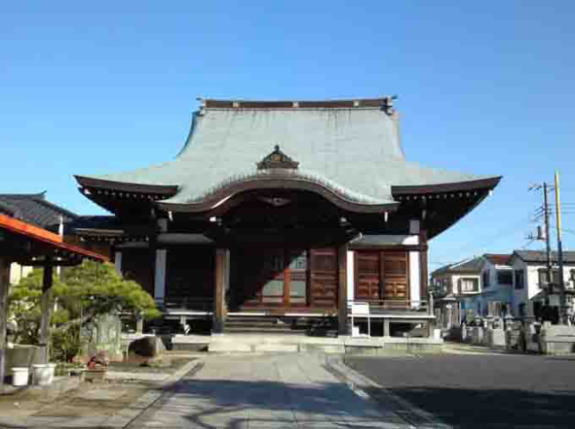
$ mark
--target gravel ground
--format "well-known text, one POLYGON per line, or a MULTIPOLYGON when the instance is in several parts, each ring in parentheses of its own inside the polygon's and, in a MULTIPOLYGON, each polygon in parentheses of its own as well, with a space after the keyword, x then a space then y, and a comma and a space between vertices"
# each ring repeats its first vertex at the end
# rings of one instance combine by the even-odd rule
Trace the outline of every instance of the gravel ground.
POLYGON ((395 394, 439 418, 448 424, 458 427, 481 428, 498 427, 575 428, 575 356, 551 357, 532 355, 479 354, 459 355, 445 355, 391 357, 346 357, 346 364, 395 394))

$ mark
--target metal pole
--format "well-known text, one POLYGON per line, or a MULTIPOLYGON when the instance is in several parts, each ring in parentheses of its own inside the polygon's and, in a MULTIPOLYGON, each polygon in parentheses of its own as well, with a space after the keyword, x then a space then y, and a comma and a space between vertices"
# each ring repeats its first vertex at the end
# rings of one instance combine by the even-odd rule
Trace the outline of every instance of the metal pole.
POLYGON ((556 170, 555 175, 555 192, 556 214, 558 262, 559 270, 559 320, 561 324, 567 324, 566 303, 564 276, 564 267, 562 245, 562 227, 561 210, 560 193, 559 174, 556 170))

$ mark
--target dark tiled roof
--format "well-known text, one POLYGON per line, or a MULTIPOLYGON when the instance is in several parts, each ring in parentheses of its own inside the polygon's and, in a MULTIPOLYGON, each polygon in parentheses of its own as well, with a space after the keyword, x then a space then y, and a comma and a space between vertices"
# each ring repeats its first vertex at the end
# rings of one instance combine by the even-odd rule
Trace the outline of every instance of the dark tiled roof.
POLYGON ((16 218, 40 227, 54 230, 59 225, 61 216, 63 217, 64 223, 68 223, 77 218, 77 215, 45 199, 45 192, 35 194, 0 194, 0 211, 16 218))
POLYGON ((511 258, 512 254, 484 254, 484 257, 490 262, 495 265, 509 265, 511 258))
MULTIPOLYGON (((530 263, 540 263, 544 264, 546 261, 546 252, 542 251, 521 250, 517 250, 513 253, 524 261, 530 263)), ((564 262, 569 263, 575 263, 575 251, 563 251, 563 258, 564 262)), ((551 256, 552 262, 556 263, 558 261, 557 252, 551 252, 551 256)))
POLYGON ((433 272, 432 276, 441 274, 452 273, 454 274, 459 273, 479 273, 481 270, 483 265, 483 261, 481 257, 477 257, 472 259, 463 261, 445 266, 438 269, 433 272))

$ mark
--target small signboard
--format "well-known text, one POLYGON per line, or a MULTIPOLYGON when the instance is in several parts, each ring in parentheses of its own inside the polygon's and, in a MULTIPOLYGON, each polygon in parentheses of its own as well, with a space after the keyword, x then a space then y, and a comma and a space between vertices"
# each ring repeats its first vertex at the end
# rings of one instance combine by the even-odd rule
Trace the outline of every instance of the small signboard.
POLYGON ((352 302, 351 305, 351 314, 354 316, 367 316, 370 314, 370 310, 369 303, 367 302, 352 302))

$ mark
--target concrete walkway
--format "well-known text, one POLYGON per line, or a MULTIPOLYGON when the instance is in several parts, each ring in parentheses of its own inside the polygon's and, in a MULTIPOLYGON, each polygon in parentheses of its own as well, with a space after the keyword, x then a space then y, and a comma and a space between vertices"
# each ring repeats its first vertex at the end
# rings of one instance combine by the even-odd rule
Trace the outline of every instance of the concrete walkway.
POLYGON ((212 355, 205 359, 204 366, 195 374, 185 378, 170 392, 130 424, 130 428, 150 427, 179 428, 325 428, 386 428, 409 427, 398 415, 358 395, 324 368, 324 356, 312 354, 244 354, 240 355, 212 355))

